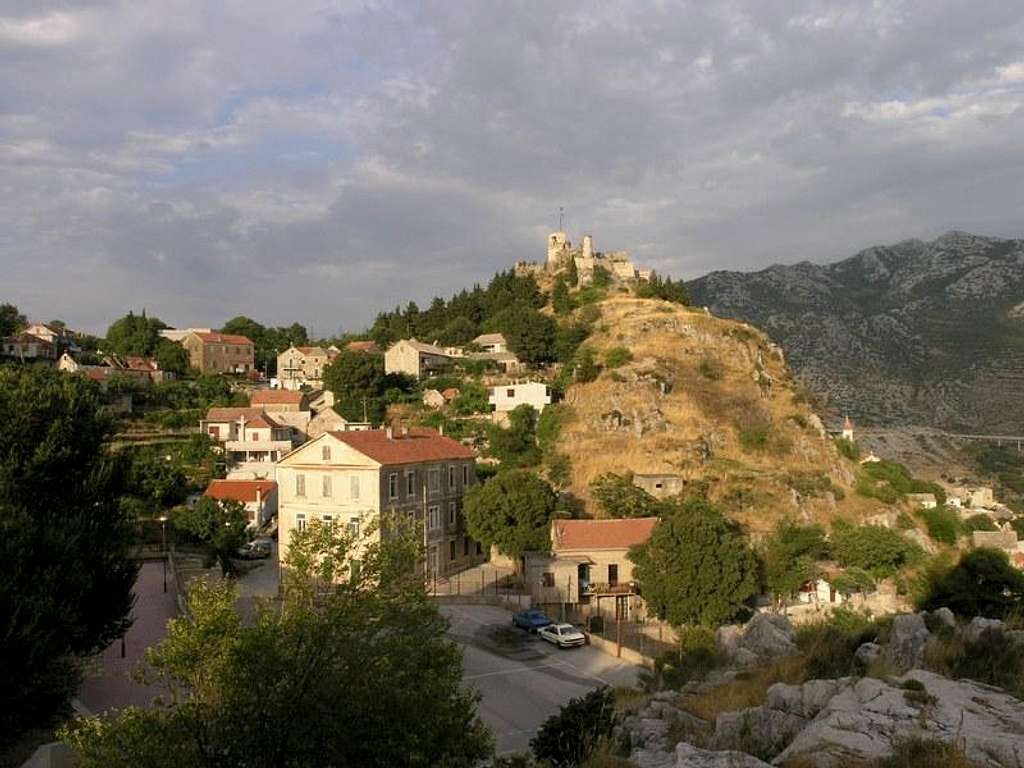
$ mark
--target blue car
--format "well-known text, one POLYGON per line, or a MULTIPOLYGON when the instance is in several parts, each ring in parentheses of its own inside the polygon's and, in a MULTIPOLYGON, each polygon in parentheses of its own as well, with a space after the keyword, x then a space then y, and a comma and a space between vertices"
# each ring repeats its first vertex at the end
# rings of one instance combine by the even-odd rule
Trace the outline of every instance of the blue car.
POLYGON ((516 626, 521 628, 531 633, 535 633, 542 628, 550 625, 554 622, 541 610, 536 608, 532 608, 514 614, 512 618, 512 623, 516 626))

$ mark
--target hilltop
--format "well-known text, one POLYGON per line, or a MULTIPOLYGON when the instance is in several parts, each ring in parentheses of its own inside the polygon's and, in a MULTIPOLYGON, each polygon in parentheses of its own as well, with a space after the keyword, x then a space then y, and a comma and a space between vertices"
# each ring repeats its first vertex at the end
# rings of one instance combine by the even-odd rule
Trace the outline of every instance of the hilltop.
POLYGON ((606 365, 597 380, 568 387, 564 402, 570 413, 556 448, 569 457, 572 467, 570 493, 589 502, 591 482, 606 472, 675 475, 683 480, 687 492, 702 492, 754 532, 764 532, 784 515, 824 522, 840 517, 856 521, 880 510, 878 501, 855 496, 856 463, 842 456, 809 405, 804 391, 787 370, 781 350, 757 329, 740 322, 713 317, 702 311, 658 300, 615 297, 599 303, 600 317, 588 342, 601 360, 627 356, 618 350, 627 349, 633 359, 616 367, 606 365))
POLYGON ((1024 379, 1024 241, 985 237, 953 231, 930 242, 914 240, 870 248, 840 262, 824 265, 805 262, 747 273, 718 270, 688 284, 694 304, 708 306, 716 314, 747 321, 763 329, 784 348, 795 373, 839 415, 846 411, 861 423, 879 425, 923 425, 955 431, 1023 434, 1024 414, 1018 402, 1024 379))

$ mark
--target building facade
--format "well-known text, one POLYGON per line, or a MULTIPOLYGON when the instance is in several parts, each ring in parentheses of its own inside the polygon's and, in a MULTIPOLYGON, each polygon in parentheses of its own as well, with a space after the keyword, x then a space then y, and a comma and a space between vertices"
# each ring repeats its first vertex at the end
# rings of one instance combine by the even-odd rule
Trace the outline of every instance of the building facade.
POLYGON ((181 343, 188 353, 191 367, 195 368, 202 373, 219 373, 246 374, 255 371, 253 342, 246 337, 241 335, 193 331, 184 337, 181 343))
POLYGON ((55 358, 56 346, 45 339, 23 332, 8 337, 4 337, 0 343, 0 351, 3 357, 21 360, 51 360, 55 358))
POLYGON ((276 473, 279 490, 279 551, 283 559, 294 531, 304 529, 313 520, 345 526, 355 537, 364 535, 369 525, 379 524, 382 514, 395 514, 415 521, 423 537, 426 552, 425 573, 441 576, 477 562, 482 557, 479 545, 468 536, 462 512, 464 491, 476 484, 475 451, 430 429, 386 429, 325 433, 292 452, 278 463, 276 473))
POLYGON ((221 500, 233 500, 242 503, 248 515, 249 527, 257 529, 268 523, 277 512, 277 484, 272 480, 214 479, 204 493, 205 497, 221 500))
POLYGON ((323 384, 323 372, 340 352, 336 347, 303 346, 303 347, 292 346, 277 356, 277 377, 283 389, 290 390, 298 390, 305 387, 320 388, 323 384))
POLYGON ((400 340, 391 346, 385 353, 385 372, 389 374, 396 373, 403 374, 419 379, 447 370, 452 365, 452 356, 437 346, 420 342, 413 338, 400 340))
POLYGON ((552 402, 551 388, 542 382, 522 381, 492 387, 489 402, 496 414, 505 414, 522 405, 530 405, 539 413, 543 411, 544 407, 552 402))

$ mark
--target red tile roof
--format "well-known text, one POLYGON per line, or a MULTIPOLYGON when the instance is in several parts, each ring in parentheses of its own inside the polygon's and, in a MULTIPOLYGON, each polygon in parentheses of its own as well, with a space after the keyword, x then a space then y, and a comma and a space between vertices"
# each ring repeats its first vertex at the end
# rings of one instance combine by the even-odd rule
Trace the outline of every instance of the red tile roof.
POLYGON ((233 334, 226 334, 215 332, 200 332, 196 331, 192 333, 205 343, 214 343, 240 345, 248 345, 252 346, 253 342, 245 336, 233 334))
POLYGON ((303 392, 276 389, 253 390, 250 400, 252 406, 275 404, 293 404, 298 405, 302 403, 304 396, 303 392))
POLYGON ((315 346, 296 346, 295 349, 304 355, 311 356, 326 356, 326 350, 321 347, 315 346))
POLYGON ((128 369, 140 371, 158 371, 159 367, 154 358, 146 357, 129 356, 125 358, 125 364, 128 369))
POLYGON ((232 499, 245 503, 253 503, 257 501, 257 490, 264 501, 271 492, 276 490, 277 486, 276 482, 268 480, 226 480, 222 479, 212 481, 203 496, 220 500, 232 499))
POLYGON ((262 408, 258 407, 213 407, 208 410, 205 421, 223 422, 234 421, 243 417, 248 421, 261 416, 264 412, 262 408))
POLYGON ((655 516, 646 518, 577 520, 557 520, 553 522, 555 534, 554 543, 554 550, 624 549, 646 542, 658 520, 655 516))
POLYGON ((246 422, 246 428, 254 427, 259 428, 261 427, 273 429, 282 426, 267 414, 264 412, 258 416, 246 422))
POLYGON ((378 352, 379 348, 375 341, 369 340, 371 341, 355 341, 349 342, 346 346, 346 350, 357 352, 378 352))
POLYGON ((405 464, 460 459, 475 459, 477 455, 475 451, 450 438, 442 436, 434 430, 426 428, 412 428, 404 438, 397 429, 392 438, 388 438, 385 430, 345 431, 331 431, 329 434, 375 461, 385 465, 405 464))

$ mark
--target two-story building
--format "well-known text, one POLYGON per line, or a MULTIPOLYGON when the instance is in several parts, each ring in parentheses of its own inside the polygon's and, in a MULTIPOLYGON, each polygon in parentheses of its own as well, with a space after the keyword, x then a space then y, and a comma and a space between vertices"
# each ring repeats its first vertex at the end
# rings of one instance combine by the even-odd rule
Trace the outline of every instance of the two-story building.
POLYGON ((258 529, 270 520, 277 513, 277 483, 271 480, 221 479, 214 479, 204 493, 205 497, 220 500, 232 500, 240 502, 246 510, 250 527, 258 529))
POLYGON ((476 484, 475 451, 454 440, 427 428, 391 428, 383 429, 324 433, 285 456, 277 465, 276 479, 279 487, 279 550, 283 559, 294 531, 303 529, 313 520, 345 526, 354 535, 361 535, 371 523, 378 523, 383 513, 396 514, 414 520, 421 529, 426 550, 426 574, 444 575, 476 562, 482 557, 479 545, 469 537, 461 511, 464 491, 476 484))
POLYGON ((191 367, 195 368, 202 373, 222 373, 245 374, 255 371, 254 356, 254 343, 246 337, 235 334, 193 331, 184 337, 181 343, 188 353, 191 367))
POLYGON ((222 444, 229 469, 229 478, 273 479, 275 463, 293 449, 297 440, 302 438, 295 434, 291 426, 278 421, 259 407, 216 407, 210 409, 200 423, 200 431, 222 444))
POLYGON ((258 389, 253 391, 250 396, 250 406, 259 407, 268 412, 274 413, 283 412, 296 412, 311 411, 306 393, 285 389, 258 389))
POLYGON ((493 408, 493 417, 496 423, 506 422, 508 413, 522 405, 530 405, 539 413, 543 411, 544 407, 552 402, 551 388, 542 382, 522 381, 492 387, 488 402, 493 408))
POLYGON ((290 390, 298 390, 305 387, 320 388, 323 384, 323 372, 339 353, 338 347, 302 346, 292 346, 277 356, 277 377, 283 389, 290 390))
POLYGON ((394 343, 385 353, 385 372, 389 374, 396 373, 403 374, 419 379, 442 372, 450 368, 453 361, 452 356, 442 349, 434 345, 422 343, 413 338, 400 340, 394 343))
POLYGON ((3 338, 0 342, 0 353, 5 357, 23 361, 50 360, 55 358, 56 346, 44 339, 26 332, 22 332, 3 338))

